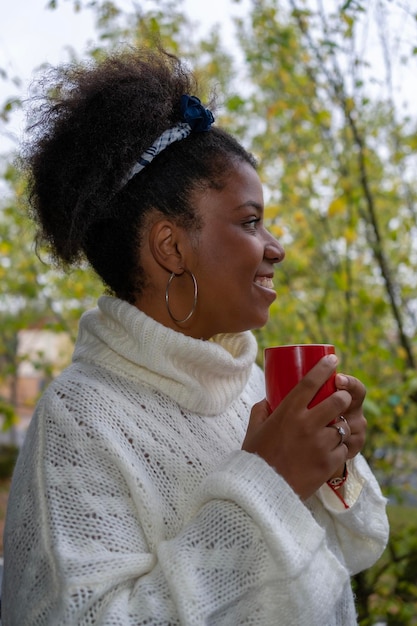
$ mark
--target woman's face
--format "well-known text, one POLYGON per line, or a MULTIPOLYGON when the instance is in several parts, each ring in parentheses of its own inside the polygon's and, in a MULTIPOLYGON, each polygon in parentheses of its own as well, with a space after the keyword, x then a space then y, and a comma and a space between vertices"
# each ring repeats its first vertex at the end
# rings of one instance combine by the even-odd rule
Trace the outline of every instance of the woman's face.
POLYGON ((263 193, 259 176, 249 164, 240 161, 228 177, 226 186, 222 190, 209 189, 197 196, 194 204, 203 222, 194 250, 193 262, 186 268, 193 271, 198 283, 198 302, 194 322, 198 328, 194 328, 192 334, 207 339, 215 334, 227 332, 238 332, 263 326, 268 318, 269 307, 276 297, 272 281, 275 264, 284 258, 284 250, 278 242, 265 228, 263 222, 263 193))

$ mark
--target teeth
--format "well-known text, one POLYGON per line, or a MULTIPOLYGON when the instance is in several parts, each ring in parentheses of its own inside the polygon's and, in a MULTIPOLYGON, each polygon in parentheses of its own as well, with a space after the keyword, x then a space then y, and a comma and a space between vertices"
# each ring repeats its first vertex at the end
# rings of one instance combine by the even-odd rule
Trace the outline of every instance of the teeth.
POLYGON ((255 279, 255 282, 263 287, 271 289, 275 288, 274 287, 272 279, 267 277, 259 277, 255 279))

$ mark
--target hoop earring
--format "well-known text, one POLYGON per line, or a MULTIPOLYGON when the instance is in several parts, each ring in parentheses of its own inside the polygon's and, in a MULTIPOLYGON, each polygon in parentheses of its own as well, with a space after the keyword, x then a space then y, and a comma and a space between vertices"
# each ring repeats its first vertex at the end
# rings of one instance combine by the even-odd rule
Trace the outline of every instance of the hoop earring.
POLYGON ((171 311, 169 301, 169 291, 171 284, 174 279, 180 275, 173 272, 171 274, 168 281, 165 293, 165 300, 168 313, 171 318, 175 323, 180 324, 187 322, 191 318, 195 311, 197 303, 198 291, 197 281, 193 273, 188 270, 184 269, 184 272, 188 274, 191 278, 193 282, 194 294, 193 300, 193 304, 190 312, 185 318, 180 320, 174 317, 171 311))

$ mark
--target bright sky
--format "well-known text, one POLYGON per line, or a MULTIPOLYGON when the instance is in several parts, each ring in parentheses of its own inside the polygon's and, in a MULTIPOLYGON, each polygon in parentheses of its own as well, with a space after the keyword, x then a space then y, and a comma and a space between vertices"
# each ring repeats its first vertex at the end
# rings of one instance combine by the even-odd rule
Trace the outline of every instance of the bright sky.
MULTIPOLYGON (((8 6, 1 11, 0 28, 0 69, 5 69, 10 80, 3 80, 0 74, 0 104, 12 96, 25 96, 34 70, 44 63, 58 64, 69 59, 71 49, 81 56, 96 39, 93 16, 91 12, 85 9, 77 13, 73 10, 74 0, 58 0, 58 8, 54 10, 46 10, 48 0, 0 0, 0 5, 8 6), (9 81, 14 77, 21 79, 22 83, 19 87, 9 81)), ((216 23, 221 24, 225 42, 231 46, 233 42, 233 29, 231 16, 245 14, 251 0, 244 0, 238 4, 232 0, 210 0, 206 3, 199 0, 182 0, 185 11, 192 20, 198 22, 203 30, 216 23)), ((412 71, 401 70, 401 48, 394 45, 392 49, 397 50, 396 75, 406 100, 411 109, 411 114, 415 116, 414 104, 417 98, 417 55, 412 71)), ((10 124, 6 125, 0 119, 0 156, 16 148, 23 131, 23 114, 14 114, 10 124)), ((382 68, 380 47, 370 43, 367 36, 367 52, 373 56, 375 67, 382 68)), ((415 28, 408 34, 399 21, 393 31, 409 42, 415 35, 415 28)), ((130 11, 135 4, 135 0, 117 0, 117 5, 130 11)), ((146 7, 151 0, 141 0, 141 6, 146 7)), ((392 25, 393 16, 384 16, 392 25)), ((373 0, 368 0, 371 6, 377 6, 373 0)))
MULTIPOLYGON (((73 10, 74 0, 59 0, 57 10, 46 10, 47 0, 8 0, 6 9, 1 10, 0 31, 0 68, 7 72, 9 79, 16 77, 23 81, 20 87, 0 78, 0 104, 13 95, 26 95, 33 71, 44 63, 58 64, 69 59, 71 49, 82 55, 96 39, 93 15, 90 11, 85 9, 77 13, 73 10)), ((240 5, 234 4, 232 0, 211 0, 207 3, 196 0, 183 0, 185 11, 192 20, 198 22, 203 30, 215 23, 220 23, 225 35, 231 39, 233 31, 231 16, 243 14, 247 1, 240 5)), ((7 127, 0 119, 0 155, 15 148, 23 129, 23 115, 14 115, 7 127)), ((118 0, 117 5, 130 10, 134 4, 134 0, 118 0)), ((0 5, 7 1, 0 0, 0 5)))

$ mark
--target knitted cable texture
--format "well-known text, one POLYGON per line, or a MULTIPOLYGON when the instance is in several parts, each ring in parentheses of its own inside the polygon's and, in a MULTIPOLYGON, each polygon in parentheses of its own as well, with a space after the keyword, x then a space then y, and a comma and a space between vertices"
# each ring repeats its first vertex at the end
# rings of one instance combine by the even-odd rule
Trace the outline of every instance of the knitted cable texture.
POLYGON ((364 459, 358 456, 348 469, 356 499, 347 511, 340 512, 330 494, 318 494, 303 504, 286 483, 263 459, 240 450, 252 404, 264 397, 264 375, 254 363, 257 345, 251 333, 220 336, 211 341, 195 340, 165 328, 124 302, 106 297, 99 300, 99 307, 83 316, 72 365, 51 384, 37 407, 15 470, 5 531, 5 568, 2 594, 4 626, 155 626, 159 625, 256 626, 351 626, 357 623, 349 576, 376 561, 387 540, 385 501, 364 459))

